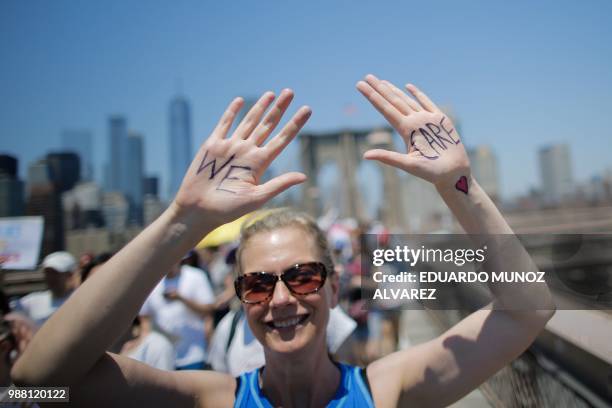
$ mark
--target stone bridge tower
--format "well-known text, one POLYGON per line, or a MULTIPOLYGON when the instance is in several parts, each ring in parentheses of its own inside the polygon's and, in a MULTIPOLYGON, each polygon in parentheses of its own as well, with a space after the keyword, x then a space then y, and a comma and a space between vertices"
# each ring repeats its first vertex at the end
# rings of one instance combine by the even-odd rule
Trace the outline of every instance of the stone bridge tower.
MULTIPOLYGON (((299 134, 302 168, 308 178, 303 189, 303 204, 306 211, 315 216, 321 215, 321 202, 317 179, 319 170, 324 164, 331 161, 337 164, 340 172, 340 192, 346 199, 342 201, 342 207, 339 211, 341 217, 350 217, 363 220, 365 213, 362 199, 359 193, 356 177, 359 163, 365 151, 373 148, 394 149, 391 128, 383 128, 357 131, 351 130, 329 133, 319 133, 299 134)), ((399 176, 395 168, 381 165, 384 186, 384 196, 381 213, 382 221, 391 228, 404 231, 406 227, 402 211, 399 176)))

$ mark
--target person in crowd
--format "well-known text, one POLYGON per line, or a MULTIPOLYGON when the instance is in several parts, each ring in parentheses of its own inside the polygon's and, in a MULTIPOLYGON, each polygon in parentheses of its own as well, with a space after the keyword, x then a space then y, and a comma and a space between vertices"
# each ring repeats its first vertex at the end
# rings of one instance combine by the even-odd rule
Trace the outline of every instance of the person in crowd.
POLYGON ((236 245, 233 243, 228 243, 219 246, 201 250, 200 253, 205 254, 206 265, 210 275, 211 283, 216 294, 220 294, 226 290, 226 278, 232 275, 233 264, 228 262, 229 259, 234 256, 236 249, 236 245))
POLYGON ((78 268, 82 271, 84 267, 93 261, 95 257, 93 253, 89 252, 86 252, 80 255, 78 262, 78 268))
POLYGON ((205 368, 206 356, 206 329, 212 330, 212 315, 215 309, 215 297, 210 284, 203 271, 188 265, 181 265, 177 263, 169 268, 169 272, 153 290, 141 309, 140 314, 145 332, 149 332, 151 324, 172 341, 176 350, 176 369, 180 370, 199 369, 205 368))
POLYGON ((176 367, 176 357, 175 350, 171 342, 163 335, 152 329, 144 331, 139 317, 136 317, 130 329, 125 337, 120 340, 122 344, 119 353, 120 354, 144 363, 152 367, 164 370, 174 370, 176 367))
MULTIPOLYGON (((527 294, 515 285, 491 286, 496 298, 487 308, 476 311, 437 338, 410 349, 395 352, 362 368, 333 362, 327 351, 326 334, 330 310, 336 305, 338 289, 326 238, 309 216, 286 212, 274 213, 254 223, 243 234, 237 259, 239 270, 235 285, 251 330, 264 349, 265 365, 238 378, 209 371, 161 371, 105 351, 130 323, 143 301, 169 269, 209 231, 256 209, 289 187, 305 181, 305 174, 286 173, 260 184, 264 171, 296 135, 310 116, 310 108, 302 107, 276 136, 265 142, 289 105, 294 93, 285 89, 266 115, 275 95, 267 91, 228 138, 230 128, 244 100, 234 99, 194 159, 172 204, 159 218, 104 265, 105 273, 96 274, 41 328, 12 371, 13 380, 20 385, 70 385, 72 404, 85 406, 318 407, 356 407, 445 406, 462 397, 523 352, 530 345, 552 315, 554 307, 546 284, 530 286, 527 294), (509 302, 518 302, 525 310, 511 310, 509 302)), ((407 87, 412 96, 369 74, 356 88, 378 109, 406 141, 406 153, 376 149, 366 152, 363 157, 390 165, 432 182, 468 234, 511 234, 510 227, 471 174, 468 157, 449 118, 422 92, 412 85, 407 87), (429 123, 436 126, 440 140, 432 140, 419 130, 428 128, 429 123)), ((518 240, 504 248, 504 254, 531 264, 518 240)))
POLYGON ((96 256, 92 256, 89 262, 88 262, 81 267, 81 281, 83 282, 89 277, 98 271, 104 263, 108 261, 113 255, 109 252, 104 252, 96 256))
MULTIPOLYGON (((21 407, 27 405, 11 401, 9 397, 9 391, 12 385, 10 371, 13 365, 23 352, 32 338, 36 330, 35 324, 25 316, 20 314, 12 313, 5 293, 0 288, 0 406, 7 407, 21 407)), ((38 406, 36 405, 28 404, 27 406, 38 406)))
POLYGON ((42 267, 44 275, 44 280, 48 289, 44 291, 34 292, 27 295, 17 300, 11 305, 14 312, 24 314, 39 326, 43 324, 69 297, 80 283, 76 259, 69 253, 64 251, 60 251, 49 254, 45 257, 42 263, 42 267))
MULTIPOLYGON (((213 318, 210 326, 205 328, 206 339, 208 343, 216 327, 221 320, 229 311, 229 303, 233 297, 233 286, 231 280, 231 274, 227 274, 225 285, 216 285, 209 270, 211 262, 206 262, 201 258, 200 254, 196 249, 191 249, 188 254, 181 262, 181 264, 198 268, 204 272, 207 279, 211 285, 216 298, 215 303, 215 309, 213 313, 213 318), (230 277, 230 283, 227 282, 227 277, 230 277)), ((231 249, 224 258, 224 269, 230 271, 233 264, 233 255, 236 251, 231 249)), ((213 256, 209 257, 207 256, 204 258, 210 260, 213 256)), ((204 250, 202 253, 208 254, 204 250)))
POLYGON ((0 387, 5 387, 9 386, 11 382, 10 375, 10 370, 12 366, 13 360, 12 354, 16 347, 16 343, 10 322, 5 320, 3 316, 0 322, 0 387))
POLYGON ((5 319, 5 315, 11 312, 7 297, 2 289, 0 289, 0 387, 5 387, 10 385, 10 369, 12 366, 13 361, 12 354, 16 348, 16 342, 11 323, 5 319))
POLYGON ((0 286, 0 315, 4 315, 9 313, 11 309, 10 310, 10 305, 8 296, 5 293, 0 286))

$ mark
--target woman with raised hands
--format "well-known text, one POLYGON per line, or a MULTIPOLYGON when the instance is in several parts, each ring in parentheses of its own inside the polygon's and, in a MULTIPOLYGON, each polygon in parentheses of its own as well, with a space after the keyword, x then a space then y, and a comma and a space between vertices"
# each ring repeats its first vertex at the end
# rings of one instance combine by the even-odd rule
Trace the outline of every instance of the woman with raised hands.
MULTIPOLYGON (((287 173, 260 185, 258 181, 269 164, 296 135, 311 113, 303 106, 276 136, 265 142, 284 114, 294 94, 285 89, 267 114, 263 115, 274 99, 273 93, 264 94, 229 137, 229 130, 243 100, 232 102, 209 138, 203 144, 190 167, 174 202, 157 220, 103 266, 107 270, 87 280, 55 315, 43 326, 13 370, 14 381, 20 385, 70 386, 71 401, 88 406, 125 406, 280 407, 352 407, 445 406, 462 397, 526 349, 553 313, 547 287, 538 287, 529 296, 504 288, 492 288, 502 300, 474 313, 432 341, 387 356, 362 369, 333 362, 327 353, 325 335, 330 309, 337 304, 338 285, 325 236, 309 216, 287 210, 273 212, 244 229, 237 260, 239 273, 234 284, 252 331, 264 348, 266 366, 237 378, 209 371, 164 372, 105 351, 132 321, 144 299, 169 268, 211 230, 257 208, 277 194, 306 179, 302 173, 287 173), (532 299, 545 300, 529 312, 507 308, 502 299, 519 297, 526 309, 532 299)), ((407 154, 373 149, 364 156, 409 172, 433 183, 467 232, 482 234, 506 234, 512 232, 496 208, 471 176, 468 158, 450 119, 414 86, 407 87, 414 99, 391 84, 369 75, 356 86, 406 140, 407 154)))

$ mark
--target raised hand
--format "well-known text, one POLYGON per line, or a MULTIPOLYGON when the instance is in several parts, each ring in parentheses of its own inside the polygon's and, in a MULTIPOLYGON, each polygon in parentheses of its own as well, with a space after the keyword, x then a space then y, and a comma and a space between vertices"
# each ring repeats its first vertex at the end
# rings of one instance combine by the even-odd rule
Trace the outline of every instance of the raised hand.
POLYGON ((406 87, 414 99, 387 81, 381 80, 369 74, 364 80, 357 83, 357 88, 397 131, 402 137, 406 145, 406 153, 377 149, 367 151, 364 155, 364 159, 375 160, 399 168, 424 179, 440 187, 454 186, 458 190, 467 194, 470 175, 469 160, 458 134, 451 121, 426 95, 413 85, 409 84, 406 87))
POLYGON ((296 184, 303 182, 307 177, 301 173, 292 172, 281 175, 263 184, 259 184, 260 179, 268 166, 294 138, 311 115, 311 109, 305 106, 301 107, 286 125, 268 143, 263 144, 277 126, 293 98, 293 91, 284 89, 274 105, 263 118, 265 112, 275 99, 273 92, 265 92, 248 113, 230 137, 227 136, 234 120, 244 103, 242 98, 236 98, 230 104, 210 136, 202 145, 187 172, 175 200, 175 204, 180 210, 212 220, 219 225, 232 220, 259 207, 276 195, 296 184))

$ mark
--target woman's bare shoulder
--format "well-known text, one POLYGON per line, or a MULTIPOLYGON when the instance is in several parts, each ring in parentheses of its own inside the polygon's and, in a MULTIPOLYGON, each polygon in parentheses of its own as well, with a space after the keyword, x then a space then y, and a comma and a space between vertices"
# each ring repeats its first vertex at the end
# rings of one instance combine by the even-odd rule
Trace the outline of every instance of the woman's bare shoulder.
POLYGON ((189 391, 195 396, 195 406, 200 408, 211 407, 231 407, 234 403, 237 380, 228 374, 205 370, 206 371, 187 371, 174 373, 177 382, 177 386, 189 391))

